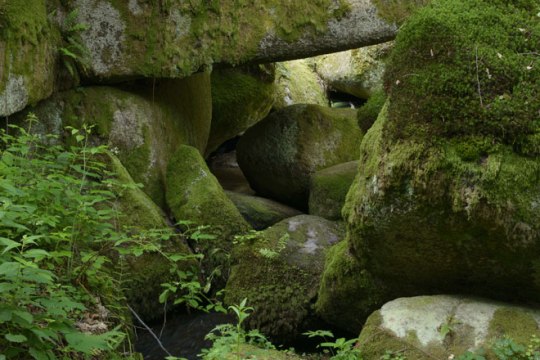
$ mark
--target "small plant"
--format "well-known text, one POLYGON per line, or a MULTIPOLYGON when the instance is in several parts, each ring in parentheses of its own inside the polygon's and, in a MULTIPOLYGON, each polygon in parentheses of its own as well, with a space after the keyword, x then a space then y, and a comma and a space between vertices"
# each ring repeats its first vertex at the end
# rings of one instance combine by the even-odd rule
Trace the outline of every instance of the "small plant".
POLYGON ((239 360, 243 358, 241 348, 242 344, 250 344, 261 348, 270 349, 276 348, 270 343, 266 337, 257 330, 253 330, 247 331, 242 328, 244 322, 253 310, 253 308, 247 306, 247 299, 243 299, 239 305, 229 306, 229 310, 236 316, 237 320, 236 324, 224 324, 216 326, 205 338, 213 342, 211 349, 204 349, 201 355, 208 360, 220 360, 225 358, 227 354, 233 354, 236 359, 239 360))
POLYGON ((335 337, 331 331, 324 330, 318 330, 314 331, 309 331, 303 334, 311 338, 318 337, 322 337, 324 341, 316 347, 323 348, 333 356, 329 359, 336 360, 362 360, 360 348, 354 347, 358 339, 353 339, 347 340, 344 338, 339 338, 332 342, 328 340, 335 337))
POLYGON ((402 354, 401 353, 387 350, 384 355, 379 359, 384 360, 407 360, 407 358, 402 354))

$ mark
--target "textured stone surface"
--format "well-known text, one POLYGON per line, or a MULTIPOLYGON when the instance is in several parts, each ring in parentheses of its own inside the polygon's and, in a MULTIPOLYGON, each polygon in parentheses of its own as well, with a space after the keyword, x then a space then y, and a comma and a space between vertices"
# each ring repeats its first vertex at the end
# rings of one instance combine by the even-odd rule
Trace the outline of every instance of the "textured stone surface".
POLYGON ((474 352, 480 349, 488 350, 488 359, 494 358, 490 350, 497 341, 507 337, 520 344, 527 344, 533 335, 539 336, 540 310, 480 299, 457 296, 437 295, 439 296, 423 296, 408 298, 400 298, 387 303, 369 318, 360 336, 363 354, 366 359, 377 359, 388 351, 396 351, 408 358, 421 360, 437 358, 444 359, 461 355, 468 351, 474 352))
POLYGON ((307 3, 301 3, 270 0, 237 2, 230 0, 217 3, 207 3, 163 2, 153 5, 143 1, 95 0, 77 0, 69 7, 79 9, 78 21, 87 25, 89 29, 82 33, 83 43, 90 51, 91 64, 88 75, 92 78, 108 79, 137 76, 154 77, 183 77, 214 63, 236 64, 255 61, 264 62, 305 57, 387 41, 395 36, 396 28, 378 17, 376 7, 368 0, 319 0, 307 3))
POLYGON ((58 56, 58 47, 60 43, 60 37, 59 28, 53 20, 49 19, 45 0, 30 0, 26 1, 0 1, 0 116, 7 116, 21 110, 28 104, 34 103, 49 96, 53 92, 58 56))
POLYGON ((296 60, 278 63, 276 65, 276 96, 274 108, 278 109, 295 104, 314 104, 322 106, 329 106, 329 101, 326 95, 326 88, 323 82, 314 70, 310 59, 296 60))
POLYGON ((233 265, 225 293, 227 304, 236 304, 246 297, 255 310, 247 321, 249 326, 258 329, 275 340, 290 341, 302 331, 313 316, 310 303, 315 299, 324 265, 325 250, 343 238, 344 229, 342 224, 314 216, 300 215, 282 221, 250 238, 244 239, 233 255, 233 265))
POLYGON ((302 209, 307 209, 310 175, 316 171, 333 165, 357 159, 359 145, 362 138, 362 134, 356 123, 356 112, 351 109, 335 109, 322 107, 315 105, 293 105, 275 112, 248 130, 240 140, 237 147, 238 162, 252 188, 262 195, 302 209))

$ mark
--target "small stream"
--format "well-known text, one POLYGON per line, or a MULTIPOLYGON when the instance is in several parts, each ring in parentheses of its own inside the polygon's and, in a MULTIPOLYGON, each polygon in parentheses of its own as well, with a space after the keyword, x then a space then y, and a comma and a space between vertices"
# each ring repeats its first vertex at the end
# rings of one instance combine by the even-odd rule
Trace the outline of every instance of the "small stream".
MULTIPOLYGON (((162 344, 172 356, 184 357, 190 360, 200 359, 197 356, 202 349, 211 347, 211 343, 203 338, 217 325, 234 321, 233 316, 220 313, 193 313, 191 314, 178 314, 170 315, 162 332, 162 324, 154 324, 150 326, 155 334, 159 337, 162 344)), ((137 332, 136 351, 142 353, 145 360, 163 360, 167 355, 148 331, 137 324, 137 332)))

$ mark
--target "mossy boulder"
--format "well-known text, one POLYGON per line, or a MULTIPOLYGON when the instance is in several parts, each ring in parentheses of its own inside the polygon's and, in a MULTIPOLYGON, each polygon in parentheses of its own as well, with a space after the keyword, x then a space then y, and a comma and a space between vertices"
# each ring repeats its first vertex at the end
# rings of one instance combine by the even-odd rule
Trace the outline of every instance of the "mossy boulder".
POLYGON ((44 132, 62 133, 64 127, 68 125, 81 128, 83 124, 94 125, 93 133, 95 141, 106 144, 116 153, 134 180, 144 185, 143 189, 160 207, 165 208, 165 196, 164 191, 166 167, 171 156, 180 144, 186 144, 197 147, 201 152, 205 149, 210 128, 211 112, 210 78, 206 72, 179 80, 162 80, 152 84, 145 84, 122 88, 116 88, 105 86, 91 86, 59 93, 52 98, 41 103, 31 111, 35 111, 41 123, 33 126, 41 127, 44 132))
POLYGON ((356 112, 352 109, 335 109, 312 105, 299 104, 290 106, 275 112, 248 130, 240 140, 237 147, 238 162, 252 188, 259 194, 302 209, 307 209, 310 176, 316 171, 341 163, 358 159, 358 147, 362 138, 362 133, 356 123, 356 112))
POLYGON ((69 3, 68 10, 78 9, 78 22, 87 25, 88 29, 81 34, 82 42, 89 51, 89 69, 87 76, 92 79, 109 80, 134 77, 163 78, 177 78, 187 76, 215 63, 235 65, 250 62, 266 63, 281 60, 305 57, 389 40, 395 36, 396 27, 380 19, 373 4, 362 0, 320 0, 308 2, 281 2, 274 0, 253 1, 169 2, 150 3, 139 0, 124 1, 116 0, 77 0, 69 3))
POLYGON ((233 203, 227 196, 218 181, 208 168, 201 154, 196 148, 185 145, 180 145, 170 160, 167 168, 166 189, 167 204, 177 221, 190 221, 199 226, 210 225, 209 232, 217 235, 217 239, 211 243, 203 243, 197 244, 201 249, 206 250, 218 248, 223 251, 230 251, 233 246, 233 236, 247 231, 250 227, 233 203))
POLYGON ((358 161, 352 161, 346 163, 340 164, 315 172, 311 177, 309 195, 309 214, 318 216, 332 220, 338 220, 342 218, 341 211, 344 204, 347 193, 358 171, 358 161))
POLYGON ((354 256, 349 248, 349 243, 345 240, 333 246, 327 252, 324 269, 315 306, 316 314, 328 323, 351 333, 358 333, 366 320, 371 313, 380 307, 381 303, 389 300, 389 289, 381 282, 372 276, 363 263, 354 256))
POLYGON ((374 92, 382 90, 383 76, 385 67, 384 62, 392 47, 393 42, 380 44, 347 51, 324 55, 313 59, 315 66, 316 72, 329 88, 345 93, 350 94, 361 99, 367 99, 372 96, 374 92))
POLYGON ((21 1, 1 0, 0 5, 0 116, 8 116, 20 110, 27 106, 50 96, 53 91, 56 73, 56 64, 58 60, 58 47, 60 43, 60 33, 59 28, 48 14, 50 11, 45 0, 35 0, 21 1))
MULTIPOLYGON (((361 333, 359 341, 364 359, 378 359, 388 351, 397 353, 409 359, 422 360, 455 358, 468 352, 485 353, 484 358, 491 360, 499 359, 492 350, 502 345, 501 340, 508 338, 522 346, 529 344, 532 336, 540 336, 540 310, 475 298, 457 296, 437 295, 439 296, 421 296, 409 298, 400 298, 387 303, 382 308, 371 315, 361 333)), ((512 353, 504 352, 512 358, 512 353)))
POLYGON ((275 67, 271 65, 256 65, 227 69, 215 69, 211 75, 212 109, 212 124, 206 152, 208 154, 214 151, 224 142, 238 135, 268 115, 275 99, 274 82, 275 67))
POLYGON ((262 230, 284 219, 299 215, 302 213, 298 210, 272 200, 260 197, 228 191, 226 191, 227 196, 228 196, 238 209, 246 221, 256 230, 262 230))
POLYGON ((240 303, 244 298, 248 298, 248 305, 255 309, 246 322, 249 327, 258 329, 276 341, 291 341, 300 333, 313 317, 311 302, 315 299, 324 265, 325 249, 342 239, 344 233, 342 224, 307 215, 300 215, 282 221, 263 231, 244 239, 234 253, 232 271, 225 290, 225 302, 230 305, 240 303))
POLYGON ((390 98, 375 124, 365 136, 361 146, 360 173, 351 187, 344 210, 348 223, 349 240, 355 256, 364 260, 369 271, 403 296, 433 293, 456 292, 482 295, 503 299, 540 300, 540 215, 538 211, 540 162, 535 149, 538 130, 538 117, 540 81, 539 69, 530 68, 530 60, 520 55, 531 51, 540 42, 540 25, 531 2, 523 1, 517 6, 501 2, 448 0, 434 3, 422 9, 403 27, 387 69, 390 98), (488 29, 478 24, 494 24, 488 29))
MULTIPOLYGON (((114 206, 122 215, 118 220, 117 226, 120 230, 125 227, 135 236, 143 236, 140 241, 144 241, 144 232, 155 230, 169 235, 170 239, 165 243, 155 245, 162 246, 165 250, 189 256, 191 255, 191 251, 187 245, 182 239, 175 236, 173 228, 168 225, 165 215, 162 211, 135 183, 127 171, 116 156, 109 154, 108 162, 118 181, 126 187, 120 191, 120 196, 114 206)), ((171 280, 170 267, 173 265, 157 252, 146 252, 140 255, 124 255, 115 261, 121 270, 126 273, 123 285, 124 293, 130 306, 145 320, 154 320, 163 315, 164 307, 159 301, 159 296, 163 290, 161 284, 171 280)), ((185 265, 186 269, 194 265, 194 263, 186 261, 185 265)), ((157 238, 151 241, 162 241, 157 238)))
POLYGON ((315 71, 312 63, 309 58, 291 61, 276 63, 276 75, 275 79, 276 97, 274 105, 274 109, 280 109, 293 104, 314 104, 322 106, 329 106, 329 101, 326 95, 325 84, 315 71))

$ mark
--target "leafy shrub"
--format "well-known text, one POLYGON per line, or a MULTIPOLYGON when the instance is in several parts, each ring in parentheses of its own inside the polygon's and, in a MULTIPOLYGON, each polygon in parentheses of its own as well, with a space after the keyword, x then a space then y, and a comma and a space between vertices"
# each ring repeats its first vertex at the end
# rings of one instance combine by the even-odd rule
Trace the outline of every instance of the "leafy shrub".
MULTIPOLYGON (((76 359, 132 352, 127 343, 130 323, 120 278, 130 274, 117 274, 118 267, 113 266, 111 258, 121 262, 124 256, 139 256, 148 251, 161 253, 170 262, 172 271, 186 283, 197 282, 196 274, 180 272, 180 262, 192 260, 190 256, 165 252, 162 246, 174 235, 171 231, 157 229, 143 233, 118 226, 123 215, 117 212, 114 205, 125 186, 116 181, 103 160, 107 150, 104 146, 90 147, 88 141, 89 130, 68 129, 74 146, 64 146, 57 137, 36 135, 15 126, 10 126, 8 131, 0 130, 0 282, 0 339, 1 359, 19 359, 31 357, 38 360, 64 358, 76 359)), ((193 293, 179 292, 176 296, 191 304, 194 297, 193 293)), ((37 119, 31 115, 29 128, 37 119)))

